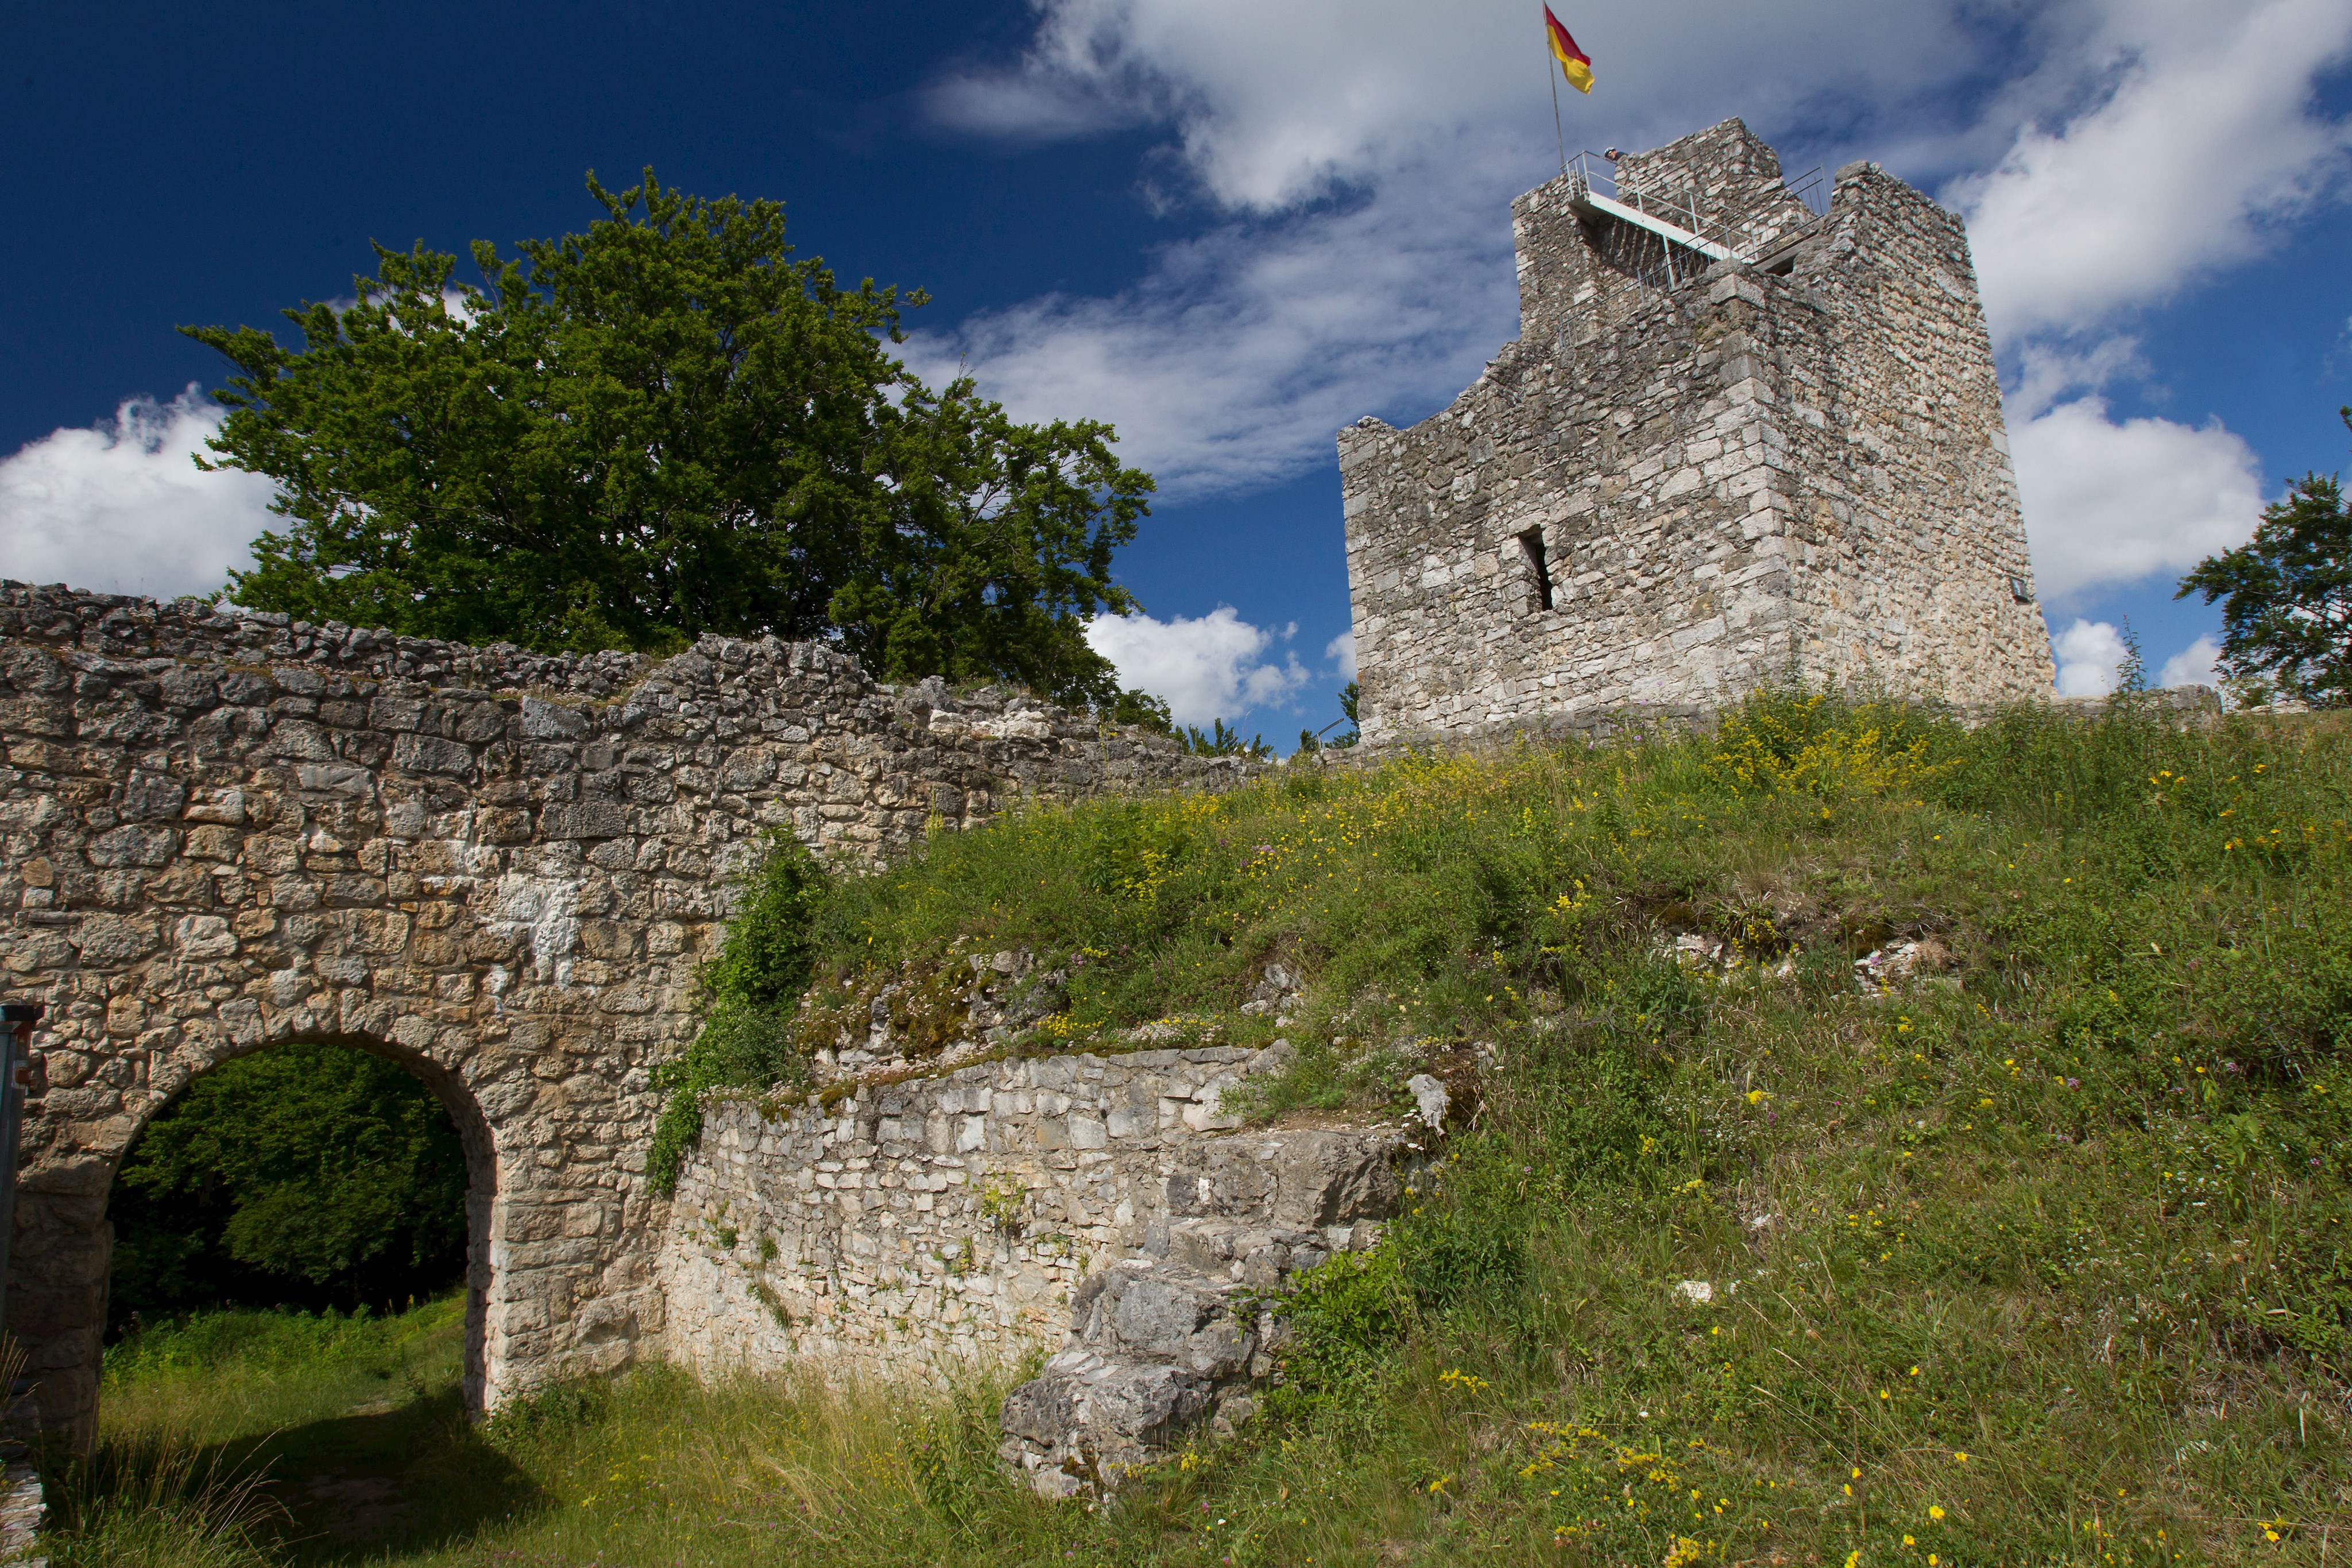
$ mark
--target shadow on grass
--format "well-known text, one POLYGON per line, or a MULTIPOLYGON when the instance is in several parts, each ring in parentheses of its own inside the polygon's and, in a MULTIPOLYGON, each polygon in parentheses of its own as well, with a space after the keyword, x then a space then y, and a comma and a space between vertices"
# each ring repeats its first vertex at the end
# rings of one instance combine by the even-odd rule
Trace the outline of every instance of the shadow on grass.
POLYGON ((132 1514, 158 1511, 194 1521, 210 1517, 231 1494, 246 1500, 236 1510, 247 1538, 273 1562, 328 1568, 460 1542, 486 1524, 527 1517, 545 1505, 539 1490, 467 1415, 457 1388, 409 1391, 408 1396, 267 1435, 194 1446, 175 1446, 152 1439, 104 1443, 88 1463, 67 1466, 52 1493, 61 1503, 54 1524, 69 1537, 121 1531, 132 1514))

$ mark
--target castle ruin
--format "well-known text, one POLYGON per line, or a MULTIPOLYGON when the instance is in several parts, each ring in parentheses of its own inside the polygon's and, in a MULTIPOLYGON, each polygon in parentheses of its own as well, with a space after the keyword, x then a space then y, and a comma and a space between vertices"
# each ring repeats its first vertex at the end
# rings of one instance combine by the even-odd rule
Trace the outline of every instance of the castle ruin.
MULTIPOLYGON (((1022 801, 1234 782, 1252 769, 1005 692, 878 686, 835 647, 707 638, 677 658, 555 657, 5 582, 0 595, 0 982, 45 1006, 6 1292, 48 1429, 84 1448, 94 1434, 114 1170, 150 1118, 202 1071, 285 1040, 335 1041, 403 1063, 449 1108, 469 1160, 467 1398, 480 1409, 555 1380, 660 1357, 710 1370, 816 1359, 908 1374, 1062 1348, 1005 1406, 1005 1454, 1050 1493, 1108 1456, 1151 1454, 1190 1422, 1244 1419, 1274 1331, 1255 1304, 1290 1270, 1370 1243, 1395 1199, 1398 1128, 1244 1130, 1223 1095, 1283 1056, 1141 1031, 1108 1054, 842 1063, 822 1095, 720 1099, 671 1197, 647 1182, 653 1069, 694 1035, 696 971, 721 940, 730 882, 772 831, 867 863, 1022 801)), ((1697 710, 1780 674, 1864 678, 1968 705, 2046 692, 2052 675, 2009 465, 1992 361, 1959 222, 1870 164, 1843 170, 1822 213, 1784 183, 1773 152, 1734 120, 1654 153, 1562 175, 1516 204, 1524 332, 1450 409, 1407 432, 1368 420, 1339 438, 1365 732, 1373 744, 1603 722, 1632 708, 1697 710)), ((963 1012, 976 1038, 1028 982, 1029 954, 971 954, 963 1012)), ((1268 974, 1263 1009, 1287 1007, 1298 978, 1268 974)))
POLYGON ((1961 220, 1871 162, 1840 169, 1826 195, 1786 183, 1776 153, 1735 119, 1651 152, 1578 164, 1513 204, 1522 332, 1446 410, 1404 431, 1368 417, 1338 436, 1363 734, 1372 745, 1605 725, 1628 713, 1696 714, 1778 678, 1859 683, 1965 706, 2047 695, 2055 675, 2034 593, 1992 354, 1961 220))

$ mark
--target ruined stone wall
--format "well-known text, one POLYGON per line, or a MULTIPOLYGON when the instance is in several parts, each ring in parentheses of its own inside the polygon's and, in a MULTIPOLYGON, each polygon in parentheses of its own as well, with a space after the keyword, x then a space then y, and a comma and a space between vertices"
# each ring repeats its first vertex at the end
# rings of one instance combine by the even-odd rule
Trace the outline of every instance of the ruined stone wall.
POLYGON ((47 1005, 38 1043, 48 1086, 29 1105, 9 1277, 9 1327, 27 1343, 50 1428, 89 1438, 110 1242, 103 1214, 116 1164, 149 1117, 200 1071, 238 1053, 297 1038, 341 1041, 403 1061, 448 1104, 469 1154, 469 1394, 483 1405, 553 1377, 620 1364, 662 1322, 654 1251, 662 1209, 644 1183, 644 1152, 656 1106, 646 1071, 691 1036, 694 971, 718 941, 730 877, 773 829, 857 861, 987 818, 1013 800, 1234 779, 1241 769, 1012 694, 878 685, 829 646, 710 639, 661 664, 622 654, 558 659, 7 582, 0 588, 0 983, 9 998, 47 1005))
POLYGON ((667 1302, 661 1354, 705 1371, 773 1370, 811 1359, 825 1369, 934 1378, 956 1365, 1010 1366, 1034 1347, 1059 1348, 1079 1284, 1112 1259, 1166 1250, 1168 1226, 1193 1216, 1284 1217, 1305 1257, 1268 1238, 1254 1249, 1265 1289, 1275 1274, 1349 1243, 1351 1223, 1384 1192, 1387 1134, 1242 1133, 1221 1102, 1228 1087, 1286 1061, 1289 1051, 1206 1047, 987 1061, 895 1083, 867 1084, 831 1103, 747 1096, 709 1104, 702 1139, 683 1170, 656 1266, 667 1302), (1337 1139, 1355 1185, 1328 1177, 1324 1145, 1337 1139), (1293 1171, 1284 1154, 1303 1138, 1316 1145, 1307 1166, 1293 1171), (1290 1188, 1316 1193, 1311 1208, 1286 1203, 1290 1188))
POLYGON ((1620 165, 1621 189, 1669 193, 1757 249, 1756 265, 1733 261, 1664 274, 1663 244, 1644 230, 1579 213, 1568 175, 1515 203, 1523 332, 1447 410, 1406 431, 1368 418, 1339 437, 1354 629, 1368 743, 1592 724, 1629 711, 1693 713, 1794 670, 1813 678, 1872 676, 1897 689, 1969 704, 2046 693, 2053 674, 2032 590, 1989 348, 1958 221, 1867 164, 1843 172, 1822 220, 1783 187, 1777 157, 1735 120, 1620 165), (1545 611, 1532 547, 1539 550, 1553 601, 1545 611))

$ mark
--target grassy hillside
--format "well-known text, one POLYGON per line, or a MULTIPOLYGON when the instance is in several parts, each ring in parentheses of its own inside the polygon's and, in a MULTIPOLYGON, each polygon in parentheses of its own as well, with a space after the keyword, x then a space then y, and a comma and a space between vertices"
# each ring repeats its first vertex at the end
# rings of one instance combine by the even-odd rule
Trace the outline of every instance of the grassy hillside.
POLYGON ((446 1432, 513 1474, 510 1508, 411 1518, 390 1562, 1143 1563, 2139 1563, 2352 1561, 2352 735, 2333 720, 2248 721, 2183 734, 2126 705, 2094 724, 2022 713, 1970 732, 1906 708, 1790 695, 1759 698, 1712 737, 1309 772, 1228 796, 1105 802, 942 837, 890 873, 813 888, 798 872, 772 873, 743 918, 699 1081, 774 1075, 887 981, 908 1023, 967 951, 1025 946, 1067 975, 1022 1049, 1113 1048, 1117 1030, 1153 1018, 1244 1043, 1275 1029, 1237 1010, 1267 962, 1304 967, 1296 1069, 1256 1110, 1401 1109, 1409 1075, 1437 1071, 1458 1089, 1464 1121, 1381 1251, 1311 1276, 1292 1308, 1300 1334, 1272 1415, 1244 1442, 1197 1453, 1097 1512, 1031 1503, 990 1465, 989 1390, 935 1404, 823 1397, 771 1384, 698 1390, 664 1373, 554 1396, 478 1433, 446 1432))

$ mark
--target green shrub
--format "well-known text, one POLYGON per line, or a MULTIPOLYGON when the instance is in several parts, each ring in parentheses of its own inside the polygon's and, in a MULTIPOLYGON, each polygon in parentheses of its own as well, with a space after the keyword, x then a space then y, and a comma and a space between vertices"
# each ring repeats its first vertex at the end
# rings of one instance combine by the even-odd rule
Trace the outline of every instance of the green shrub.
POLYGON ((1366 1252, 1340 1253, 1295 1277, 1276 1310, 1288 1335, 1279 1355, 1280 1377, 1266 1397, 1273 1416, 1343 1437, 1370 1436, 1390 1382, 1395 1348, 1413 1322, 1412 1295, 1395 1248, 1387 1245, 1366 1252))
POLYGON ((1526 1249, 1509 1228, 1513 1217, 1507 1208, 1499 1212, 1456 1207, 1402 1230, 1400 1239, 1401 1278, 1419 1309, 1432 1312, 1463 1305, 1482 1305, 1504 1299, 1522 1284, 1527 1270, 1526 1249))
POLYGON ((501 1404, 487 1422, 487 1434, 493 1444, 507 1448, 552 1435, 576 1436, 593 1429, 610 1420, 614 1407, 614 1387, 606 1378, 584 1377, 550 1385, 501 1404))
POLYGON ((1806 794, 1832 799, 1915 792, 1959 766, 1960 731, 1951 718, 1911 703, 1843 696, 1786 685, 1759 690, 1720 716, 1706 768, 1710 776, 1741 792, 1806 794))
POLYGON ((260 1301, 349 1309, 438 1291, 462 1276, 466 1259, 467 1167, 458 1132, 432 1090, 401 1065, 342 1045, 294 1040, 230 1061, 203 1074, 148 1124, 124 1158, 108 1207, 117 1236, 109 1303, 110 1326, 228 1301, 260 1301))
POLYGON ((758 865, 739 889, 737 908, 719 954, 700 974, 704 1013, 697 1037, 686 1051, 655 1068, 652 1086, 665 1096, 648 1153, 648 1178, 657 1193, 671 1193, 685 1157, 701 1133, 703 1094, 719 1087, 765 1087, 804 1081, 807 1067, 795 1038, 794 1012, 815 963, 814 921, 829 880, 808 850, 786 831, 771 834, 758 865))

